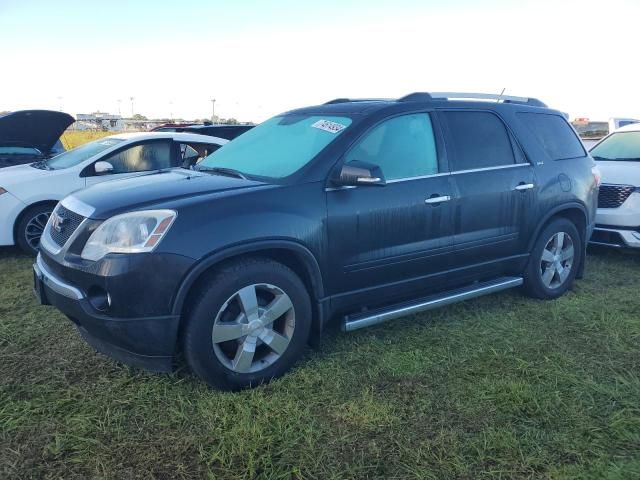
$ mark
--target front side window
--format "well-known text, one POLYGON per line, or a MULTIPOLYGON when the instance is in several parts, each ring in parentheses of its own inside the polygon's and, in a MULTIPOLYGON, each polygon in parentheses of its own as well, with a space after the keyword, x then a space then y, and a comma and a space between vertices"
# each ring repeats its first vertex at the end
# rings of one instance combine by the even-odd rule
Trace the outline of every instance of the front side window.
POLYGON ((594 159, 600 161, 640 161, 640 131, 630 131, 628 132, 618 132, 611 135, 594 147, 590 152, 594 159))
POLYGON ((585 151, 580 141, 565 119, 558 115, 521 112, 516 114, 521 122, 532 132, 552 160, 558 160, 581 157, 585 156, 585 151))
POLYGON ((348 117, 299 114, 289 114, 272 118, 244 133, 203 160, 200 165, 205 168, 229 168, 250 176, 281 178, 291 175, 307 164, 321 151, 342 134, 353 121, 348 117))
POLYGON ((122 142, 122 139, 112 138, 104 138, 88 143, 71 150, 62 153, 47 161, 47 166, 52 169, 56 170, 73 167, 83 162, 91 157, 100 153, 122 142))
POLYGON ((385 121, 375 127, 362 138, 345 156, 345 162, 356 161, 366 162, 380 167, 386 180, 392 180, 424 176, 438 173, 438 159, 432 125, 429 115, 424 113, 395 117, 385 121))
POLYGON ((179 146, 181 158, 181 165, 185 168, 189 168, 201 162, 206 157, 220 148, 220 145, 214 144, 190 143, 181 143, 179 146))
POLYGON ((164 141, 157 141, 135 145, 101 160, 111 163, 113 169, 112 173, 129 173, 163 169, 172 167, 171 156, 171 146, 170 142, 164 141))
POLYGON ((446 126, 448 140, 447 144, 450 166, 452 171, 459 171, 512 165, 516 163, 511 139, 503 122, 494 114, 487 112, 465 111, 443 111, 442 117, 446 126))

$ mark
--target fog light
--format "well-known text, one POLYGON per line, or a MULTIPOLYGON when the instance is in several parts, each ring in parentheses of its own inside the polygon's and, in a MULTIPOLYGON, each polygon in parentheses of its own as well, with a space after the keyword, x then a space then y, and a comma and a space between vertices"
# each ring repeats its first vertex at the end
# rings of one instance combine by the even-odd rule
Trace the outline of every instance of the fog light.
POLYGON ((92 286, 88 291, 88 299, 93 308, 99 311, 104 311, 108 309, 111 305, 111 299, 110 294, 100 287, 96 286, 92 286))

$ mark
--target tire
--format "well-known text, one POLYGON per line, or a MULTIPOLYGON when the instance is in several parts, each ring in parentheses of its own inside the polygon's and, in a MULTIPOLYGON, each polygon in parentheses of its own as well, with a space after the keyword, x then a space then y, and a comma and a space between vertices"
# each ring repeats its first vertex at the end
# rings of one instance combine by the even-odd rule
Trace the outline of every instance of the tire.
POLYGON ((533 297, 543 299, 554 299, 563 295, 572 285, 579 269, 582 249, 582 242, 578 231, 573 222, 563 218, 557 218, 544 228, 540 234, 531 252, 528 264, 524 273, 524 287, 527 294, 533 297))
POLYGON ((16 242, 20 249, 26 253, 35 256, 38 252, 38 247, 41 234, 48 219, 55 207, 55 204, 43 204, 28 208, 22 213, 16 227, 16 242))
POLYGON ((286 266, 266 258, 247 258, 226 265, 207 279, 199 290, 187 315, 183 335, 183 351, 185 359, 194 373, 211 386, 227 390, 235 390, 265 383, 286 373, 303 354, 310 333, 312 314, 310 297, 304 285, 297 275, 286 266))

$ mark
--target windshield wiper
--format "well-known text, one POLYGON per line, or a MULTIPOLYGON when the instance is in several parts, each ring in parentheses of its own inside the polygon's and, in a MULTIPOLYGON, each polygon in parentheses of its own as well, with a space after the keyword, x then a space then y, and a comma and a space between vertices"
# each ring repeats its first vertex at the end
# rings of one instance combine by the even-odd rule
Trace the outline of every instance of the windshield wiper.
POLYGON ((216 167, 196 166, 195 169, 196 171, 200 171, 213 173, 236 178, 245 179, 246 181, 247 177, 239 171, 230 168, 220 167, 216 167))
POLYGON ((42 161, 35 162, 31 164, 32 167, 44 170, 54 170, 50 167, 49 167, 46 160, 40 160, 42 161))

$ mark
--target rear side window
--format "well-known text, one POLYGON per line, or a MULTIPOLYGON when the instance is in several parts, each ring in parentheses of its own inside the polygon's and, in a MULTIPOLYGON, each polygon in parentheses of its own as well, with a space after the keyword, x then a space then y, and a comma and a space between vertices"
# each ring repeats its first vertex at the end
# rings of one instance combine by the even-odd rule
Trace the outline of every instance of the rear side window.
POLYGON ((438 173, 438 161, 434 136, 431 121, 429 115, 424 113, 394 117, 379 124, 364 136, 348 153, 345 157, 345 162, 356 161, 362 161, 379 166, 387 180, 395 180, 430 175, 438 173))
POLYGON ((565 119, 557 115, 521 112, 517 114, 520 120, 533 134, 541 144, 546 152, 552 160, 560 160, 585 156, 585 151, 580 141, 565 119))
POLYGON ((443 111, 442 115, 446 127, 448 140, 447 144, 450 154, 450 166, 452 171, 458 171, 512 165, 516 162, 510 137, 502 121, 494 114, 487 112, 461 111, 443 111))

